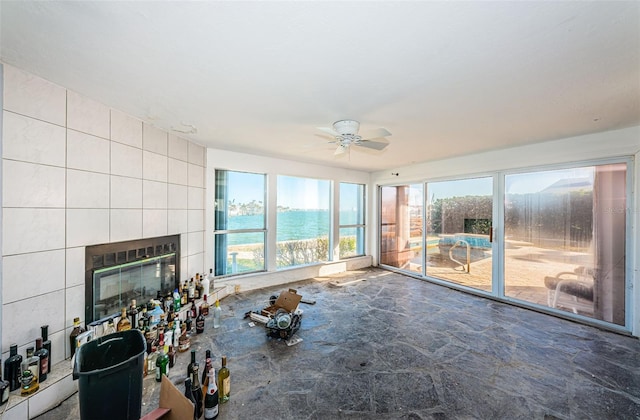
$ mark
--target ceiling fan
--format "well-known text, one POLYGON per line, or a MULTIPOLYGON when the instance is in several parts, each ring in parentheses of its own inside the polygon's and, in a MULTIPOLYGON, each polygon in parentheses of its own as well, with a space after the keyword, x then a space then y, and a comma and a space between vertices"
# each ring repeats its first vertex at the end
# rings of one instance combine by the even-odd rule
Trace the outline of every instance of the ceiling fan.
POLYGON ((318 130, 330 135, 335 139, 328 143, 338 144, 334 154, 339 155, 345 153, 352 146, 358 146, 378 150, 382 150, 390 144, 384 137, 392 135, 388 130, 381 128, 368 132, 366 136, 358 135, 360 124, 358 121, 350 120, 341 120, 333 123, 333 128, 323 127, 318 127, 318 130))

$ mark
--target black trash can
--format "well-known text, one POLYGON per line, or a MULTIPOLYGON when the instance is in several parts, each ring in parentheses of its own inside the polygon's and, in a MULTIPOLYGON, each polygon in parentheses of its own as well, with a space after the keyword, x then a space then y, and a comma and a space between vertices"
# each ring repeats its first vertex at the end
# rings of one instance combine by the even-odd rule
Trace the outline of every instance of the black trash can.
POLYGON ((146 348, 146 342, 142 333, 137 328, 107 335, 88 342, 81 346, 76 353, 73 369, 73 379, 79 379, 79 403, 81 420, 123 420, 127 419, 138 420, 141 416, 142 391, 144 355, 146 348))

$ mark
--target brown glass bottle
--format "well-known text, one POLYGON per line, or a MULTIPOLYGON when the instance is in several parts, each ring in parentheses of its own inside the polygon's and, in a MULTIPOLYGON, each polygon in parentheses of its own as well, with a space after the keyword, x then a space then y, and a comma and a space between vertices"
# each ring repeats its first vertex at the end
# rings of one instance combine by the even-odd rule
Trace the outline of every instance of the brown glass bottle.
POLYGON ((42 338, 36 338, 36 350, 33 355, 39 357, 39 372, 38 379, 40 383, 44 382, 47 378, 49 361, 49 354, 47 350, 43 347, 43 343, 42 338))
POLYGON ((75 353, 76 349, 76 337, 83 332, 85 332, 85 329, 81 326, 79 317, 75 317, 74 320, 74 327, 71 333, 69 338, 70 340, 70 354, 72 357, 75 353))

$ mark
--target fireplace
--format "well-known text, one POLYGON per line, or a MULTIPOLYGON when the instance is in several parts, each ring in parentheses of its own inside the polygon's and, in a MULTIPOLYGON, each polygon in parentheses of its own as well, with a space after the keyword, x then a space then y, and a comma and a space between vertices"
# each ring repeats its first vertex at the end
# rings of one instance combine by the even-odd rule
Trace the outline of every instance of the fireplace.
POLYGON ((119 313, 122 307, 128 307, 132 299, 136 299, 138 306, 148 303, 150 299, 155 299, 159 294, 163 297, 174 290, 179 284, 178 276, 180 272, 180 235, 167 236, 91 246, 86 247, 85 256, 85 323, 111 317, 119 313))

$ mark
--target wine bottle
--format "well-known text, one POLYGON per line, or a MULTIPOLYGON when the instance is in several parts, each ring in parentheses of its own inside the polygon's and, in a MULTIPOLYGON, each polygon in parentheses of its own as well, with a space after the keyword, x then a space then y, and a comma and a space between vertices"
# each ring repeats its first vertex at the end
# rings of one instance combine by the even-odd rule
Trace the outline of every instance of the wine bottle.
POLYGON ((197 317, 196 320, 196 333, 199 334, 203 333, 205 328, 205 319, 201 309, 200 312, 197 317))
POLYGON ((228 401, 230 397, 230 372, 226 365, 227 361, 226 356, 222 356, 222 363, 221 367, 218 372, 218 381, 219 391, 218 389, 220 403, 224 403, 228 401))
POLYGON ((214 370, 213 368, 208 371, 208 383, 205 397, 204 402, 204 420, 212 420, 218 418, 219 408, 219 391, 217 388, 215 379, 214 375, 214 370))
POLYGON ((24 396, 29 395, 35 392, 39 389, 39 383, 38 378, 40 366, 40 361, 38 357, 34 355, 34 347, 29 347, 27 350, 27 357, 22 361, 21 368, 22 372, 20 380, 21 380, 21 395, 24 396))
POLYGON ((205 353, 205 365, 204 369, 202 373, 202 378, 201 382, 204 386, 209 370, 212 368, 211 351, 212 350, 207 349, 205 353))
POLYGON ((193 396, 192 389, 192 383, 191 378, 189 375, 185 380, 184 385, 185 383, 185 390, 184 394, 187 399, 193 403, 194 407, 194 412, 193 416, 194 420, 197 420, 196 413, 197 408, 196 406, 196 402, 193 396))
POLYGON ((160 341, 158 355, 156 359, 156 373, 155 377, 157 383, 162 381, 162 374, 168 377, 169 371, 169 359, 168 355, 164 351, 164 341, 160 341))
POLYGON ((47 350, 48 354, 48 363, 47 372, 50 373, 51 371, 52 359, 51 346, 51 342, 48 338, 48 325, 45 325, 41 326, 41 335, 43 342, 43 347, 47 350))
POLYGON ((72 357, 75 353, 76 349, 76 337, 80 334, 86 331, 85 330, 82 326, 81 326, 79 317, 75 317, 74 320, 74 327, 71 333, 69 338, 70 340, 70 354, 72 357))
POLYGON ((40 362, 38 379, 40 383, 44 382, 47 378, 48 372, 49 358, 49 354, 47 350, 43 347, 43 343, 42 338, 36 338, 36 350, 33 355, 38 357, 40 362))
POLYGON ((123 331, 129 330, 132 328, 131 323, 128 317, 127 316, 127 310, 126 308, 122 308, 121 312, 121 316, 116 328, 118 332, 123 331))
POLYGON ((9 358, 6 359, 4 365, 4 379, 8 381, 10 386, 10 391, 13 391, 21 387, 21 381, 20 383, 21 373, 21 364, 23 360, 23 356, 18 354, 18 348, 17 344, 12 344, 10 347, 10 353, 9 358))
POLYGON ((2 379, 1 370, 1 362, 0 365, 0 405, 1 405, 5 404, 8 400, 10 391, 10 384, 8 380, 2 379))
POLYGON ((187 376, 191 375, 193 368, 194 365, 198 365, 199 366, 196 361, 196 351, 197 350, 193 349, 191 351, 191 361, 188 366, 187 369, 187 376))
POLYGON ((192 392, 196 407, 196 418, 198 419, 202 417, 203 411, 203 398, 202 391, 198 377, 199 365, 195 364, 192 369, 191 379, 192 381, 192 392))

